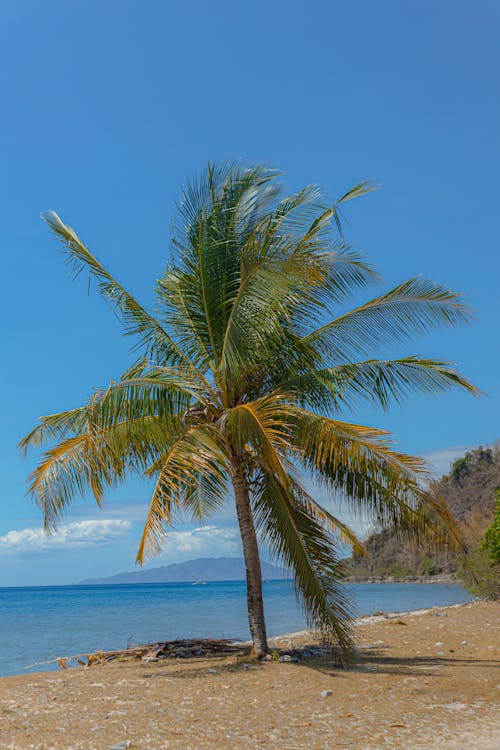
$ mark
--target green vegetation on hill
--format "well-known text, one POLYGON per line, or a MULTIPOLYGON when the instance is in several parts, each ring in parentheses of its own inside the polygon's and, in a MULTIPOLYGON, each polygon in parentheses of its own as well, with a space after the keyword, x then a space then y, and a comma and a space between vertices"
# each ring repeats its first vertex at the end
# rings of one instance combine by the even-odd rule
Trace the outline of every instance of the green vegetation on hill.
POLYGON ((432 495, 444 498, 457 524, 468 550, 466 568, 445 551, 436 551, 414 542, 404 542, 388 529, 382 529, 370 535, 365 544, 369 556, 354 555, 346 562, 350 577, 355 580, 362 580, 367 578, 398 579, 417 577, 434 577, 444 575, 455 575, 464 580, 474 593, 491 597, 499 597, 500 590, 500 448, 480 448, 466 454, 451 465, 450 473, 433 482, 428 490, 432 495))
POLYGON ((479 547, 480 551, 486 553, 491 566, 494 567, 500 564, 500 490, 497 490, 496 497, 497 495, 495 510, 491 524, 487 529, 479 547))

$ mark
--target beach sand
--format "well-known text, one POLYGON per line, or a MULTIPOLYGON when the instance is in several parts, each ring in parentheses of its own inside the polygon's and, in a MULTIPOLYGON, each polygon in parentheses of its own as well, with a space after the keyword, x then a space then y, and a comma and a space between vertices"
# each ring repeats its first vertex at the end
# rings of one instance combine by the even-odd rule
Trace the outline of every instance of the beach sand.
MULTIPOLYGON (((238 657, 117 663, 89 668, 7 677, 0 679, 0 746, 2 750, 107 750, 115 744, 129 740, 137 750, 241 750, 252 747, 261 750, 330 750, 343 747, 358 750, 402 749, 421 750, 496 749, 500 747, 499 603, 476 603, 387 617, 373 617, 357 623, 356 635, 360 658, 354 669, 336 670, 326 658, 309 658, 296 663, 245 664, 238 657)), ((313 642, 308 633, 272 639, 278 648, 313 642)))

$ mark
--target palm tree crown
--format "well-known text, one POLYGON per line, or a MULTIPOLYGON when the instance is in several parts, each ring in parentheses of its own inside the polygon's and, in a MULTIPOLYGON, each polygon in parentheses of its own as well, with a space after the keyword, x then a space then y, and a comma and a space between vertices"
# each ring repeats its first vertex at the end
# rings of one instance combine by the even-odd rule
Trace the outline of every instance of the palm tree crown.
POLYGON ((469 319, 469 310, 457 294, 418 276, 346 312, 346 300, 376 277, 372 267, 342 239, 339 205, 374 189, 363 182, 344 195, 334 206, 324 207, 317 187, 307 187, 294 195, 284 197, 276 173, 260 166, 209 165, 201 177, 185 186, 172 233, 172 256, 156 285, 157 311, 152 315, 105 270, 75 233, 53 212, 43 217, 61 241, 76 274, 85 268, 97 280, 99 291, 113 303, 127 334, 137 336, 141 354, 134 364, 105 390, 96 391, 83 406, 42 418, 21 446, 51 444, 32 475, 30 489, 42 510, 47 531, 53 529, 70 501, 90 490, 100 506, 105 490, 134 472, 156 480, 137 556, 138 563, 158 552, 179 508, 201 520, 221 507, 233 487, 246 564, 249 618, 255 650, 260 655, 267 650, 257 538, 293 572, 297 593, 311 621, 345 650, 350 646, 350 608, 340 583, 343 571, 336 554, 338 535, 362 549, 353 532, 324 508, 308 493, 302 477, 312 477, 378 522, 415 534, 436 530, 436 518, 446 519, 446 509, 434 503, 432 520, 429 513, 431 502, 421 488, 422 461, 396 451, 384 431, 345 421, 340 414, 365 399, 384 407, 409 395, 461 386, 474 393, 475 388, 446 362, 412 356, 391 360, 370 358, 375 348, 469 319))

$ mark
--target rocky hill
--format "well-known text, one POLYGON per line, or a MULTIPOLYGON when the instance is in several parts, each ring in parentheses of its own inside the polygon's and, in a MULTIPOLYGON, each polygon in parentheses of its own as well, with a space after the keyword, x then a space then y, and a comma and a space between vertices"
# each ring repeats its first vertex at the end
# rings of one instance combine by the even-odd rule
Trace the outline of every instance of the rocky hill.
MULTIPOLYGON (((466 454, 451 465, 450 473, 433 482, 429 489, 445 499, 452 513, 457 520, 463 536, 468 544, 473 546, 478 543, 491 519, 495 503, 496 490, 500 485, 500 448, 480 448, 466 454)), ((437 554, 411 543, 403 543, 388 531, 382 529, 369 537, 365 542, 369 555, 369 559, 354 556, 347 561, 349 576, 354 580, 381 579, 407 579, 424 577, 433 581, 438 577, 455 575, 456 561, 443 552, 437 554)))

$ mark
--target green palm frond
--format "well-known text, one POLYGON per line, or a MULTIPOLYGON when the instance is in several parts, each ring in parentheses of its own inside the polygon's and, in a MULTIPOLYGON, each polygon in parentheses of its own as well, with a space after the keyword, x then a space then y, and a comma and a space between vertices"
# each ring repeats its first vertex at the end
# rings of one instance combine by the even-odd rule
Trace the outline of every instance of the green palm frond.
POLYGON ((335 555, 333 541, 326 529, 302 503, 297 501, 290 488, 286 488, 270 474, 265 474, 260 477, 255 491, 253 504, 257 526, 262 537, 278 560, 292 571, 297 592, 311 625, 322 631, 332 645, 339 647, 339 656, 348 662, 352 649, 352 643, 349 629, 352 614, 345 590, 341 586, 344 573, 342 565, 335 555))
POLYGON ((370 400, 386 409, 392 401, 399 402, 417 393, 433 393, 446 390, 453 387, 463 388, 474 395, 479 395, 480 391, 448 362, 415 356, 392 360, 371 360, 332 368, 325 374, 335 392, 343 403, 348 403, 360 397, 370 400))
POLYGON ((290 317, 289 309, 291 293, 298 294, 298 290, 310 288, 318 283, 319 269, 305 259, 301 262, 296 258, 288 259, 268 261, 264 259, 255 262, 241 279, 241 284, 234 300, 223 341, 220 368, 222 382, 227 382, 236 377, 250 363, 254 366, 260 362, 262 366, 268 361, 271 354, 281 345, 286 345, 283 321, 290 317))
POLYGON ((375 183, 369 180, 364 180, 358 183, 347 191, 336 201, 336 205, 344 203, 348 201, 368 194, 379 189, 379 186, 375 183))
POLYGON ((338 364, 351 361, 355 357, 370 351, 379 346, 392 344, 396 341, 427 333, 438 327, 454 325, 468 321, 471 316, 470 308, 464 303, 461 296, 427 279, 416 277, 399 285, 387 293, 375 298, 355 309, 321 326, 306 336, 306 341, 320 347, 328 361, 338 364))
POLYGON ((239 285, 234 296, 226 324, 219 369, 227 380, 234 379, 249 360, 255 365, 260 360, 267 367, 276 350, 282 350, 288 345, 289 329, 300 329, 317 322, 332 303, 342 300, 367 283, 374 275, 373 270, 361 255, 341 242, 325 246, 321 224, 316 223, 304 235, 279 238, 279 243, 273 233, 271 240, 257 230, 243 248, 239 285))
MULTIPOLYGON (((247 167, 241 166, 214 170, 211 166, 200 180, 188 184, 180 204, 180 216, 185 220, 175 225, 173 242, 176 253, 176 272, 183 290, 182 305, 195 325, 197 338, 202 340, 213 364, 218 363, 232 299, 237 291, 239 281, 242 244, 276 192, 271 183, 277 174, 261 167, 247 167)), ((160 300, 164 304, 168 321, 174 319, 178 311, 175 300, 167 300, 162 294, 160 300)), ((159 288, 169 285, 168 278, 173 269, 167 267, 163 285, 160 280, 159 288)))
POLYGON ((51 440, 59 440, 74 433, 81 434, 88 420, 89 412, 89 406, 85 405, 67 411, 40 417, 39 422, 18 444, 19 449, 26 453, 30 447, 39 447, 51 440))
POLYGON ((163 275, 158 281, 156 291, 158 302, 163 308, 165 319, 169 327, 174 333, 182 349, 199 370, 205 372, 209 370, 214 371, 216 366, 212 353, 210 344, 205 334, 203 319, 193 308, 190 290, 190 280, 177 270, 171 270, 163 275))
POLYGON ((85 431, 90 423, 103 429, 114 426, 124 420, 132 421, 149 417, 155 417, 161 420, 168 420, 184 414, 193 402, 206 405, 200 387, 193 383, 189 378, 185 378, 179 369, 142 367, 140 372, 135 372, 136 377, 111 383, 107 389, 96 391, 85 406, 41 417, 37 426, 21 440, 19 447, 26 452, 30 446, 40 446, 50 440, 55 440, 85 431))
MULTIPOLYGON (((343 302, 360 290, 367 286, 370 282, 379 280, 378 274, 362 253, 343 241, 335 241, 329 245, 328 250, 322 254, 322 260, 326 273, 326 282, 322 298, 327 302, 325 306, 328 310, 332 303, 338 303, 343 302)), ((303 308, 300 313, 304 314, 303 308)))
POLYGON ((390 360, 370 360, 309 371, 281 384, 283 389, 293 392, 298 402, 325 411, 353 408, 362 400, 368 400, 385 409, 393 402, 399 403, 417 393, 435 393, 455 387, 463 388, 474 395, 480 395, 480 391, 448 362, 415 356, 410 356, 405 358, 390 360))
POLYGON ((81 241, 74 230, 63 222, 55 212, 51 211, 41 216, 65 247, 68 260, 73 269, 74 276, 78 276, 83 270, 87 270, 98 282, 98 289, 101 294, 112 302, 118 315, 124 323, 126 335, 137 335, 144 343, 148 351, 162 363, 183 364, 191 368, 190 361, 157 320, 144 309, 131 294, 126 291, 104 268, 97 259, 81 241))
POLYGON ((268 240, 281 234, 288 235, 293 232, 302 232, 305 224, 312 224, 316 219, 323 193, 317 185, 308 185, 295 194, 288 195, 281 199, 276 207, 266 213, 262 218, 259 226, 261 230, 265 230, 265 235, 268 240))
POLYGON ((337 200, 332 209, 332 214, 339 232, 342 237, 343 231, 342 221, 344 221, 344 217, 339 208, 339 206, 349 201, 368 194, 376 190, 378 190, 379 186, 368 180, 364 180, 352 187, 337 200))

